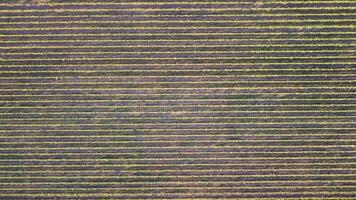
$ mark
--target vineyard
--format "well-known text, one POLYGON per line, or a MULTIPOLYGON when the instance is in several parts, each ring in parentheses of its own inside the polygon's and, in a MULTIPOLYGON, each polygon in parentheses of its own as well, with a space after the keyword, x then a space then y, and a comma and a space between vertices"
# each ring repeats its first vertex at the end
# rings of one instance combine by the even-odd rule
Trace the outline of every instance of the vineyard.
POLYGON ((68 1, 58 0, 0 0, 0 199, 231 199, 356 199, 356 0, 200 0, 157 0, 153 1, 105 0, 68 1))

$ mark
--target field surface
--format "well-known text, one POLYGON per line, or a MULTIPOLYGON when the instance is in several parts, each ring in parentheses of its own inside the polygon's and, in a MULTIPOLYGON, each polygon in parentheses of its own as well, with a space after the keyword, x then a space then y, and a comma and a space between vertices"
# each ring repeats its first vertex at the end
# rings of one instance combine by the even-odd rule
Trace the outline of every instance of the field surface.
POLYGON ((207 199, 356 199, 356 0, 200 0, 158 0, 154 1, 128 0, 73 1, 29 0, 0 0, 0 199, 207 199))

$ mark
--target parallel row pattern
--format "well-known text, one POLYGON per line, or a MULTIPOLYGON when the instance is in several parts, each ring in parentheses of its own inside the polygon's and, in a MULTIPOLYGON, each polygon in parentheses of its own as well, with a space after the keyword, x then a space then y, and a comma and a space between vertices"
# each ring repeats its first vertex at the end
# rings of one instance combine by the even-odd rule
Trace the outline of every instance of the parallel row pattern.
POLYGON ((175 0, 136 1, 122 0, 118 1, 2 0, 0 4, 0 199, 190 199, 245 199, 297 199, 301 198, 320 199, 356 199, 356 67, 356 2, 352 0, 295 0, 195 1, 175 0))

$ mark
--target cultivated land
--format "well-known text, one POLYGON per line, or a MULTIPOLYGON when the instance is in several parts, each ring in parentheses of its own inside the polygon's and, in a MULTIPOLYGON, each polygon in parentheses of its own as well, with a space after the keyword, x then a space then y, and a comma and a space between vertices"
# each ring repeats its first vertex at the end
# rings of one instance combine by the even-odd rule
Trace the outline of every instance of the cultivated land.
POLYGON ((131 1, 76 1, 24 0, 20 1, 0 1, 0 199, 210 199, 232 198, 237 199, 356 199, 356 67, 356 0, 333 0, 185 1, 181 0, 131 1))

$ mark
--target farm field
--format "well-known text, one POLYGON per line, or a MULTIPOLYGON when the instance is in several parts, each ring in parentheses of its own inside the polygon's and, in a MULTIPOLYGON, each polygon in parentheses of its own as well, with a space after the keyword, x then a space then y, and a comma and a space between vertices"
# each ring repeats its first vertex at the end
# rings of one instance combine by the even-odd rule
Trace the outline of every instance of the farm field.
POLYGON ((0 4, 0 199, 356 199, 356 5, 356 0, 245 0, 241 1, 223 0, 165 0, 146 1, 110 0, 65 1, 59 0, 2 0, 0 4))

